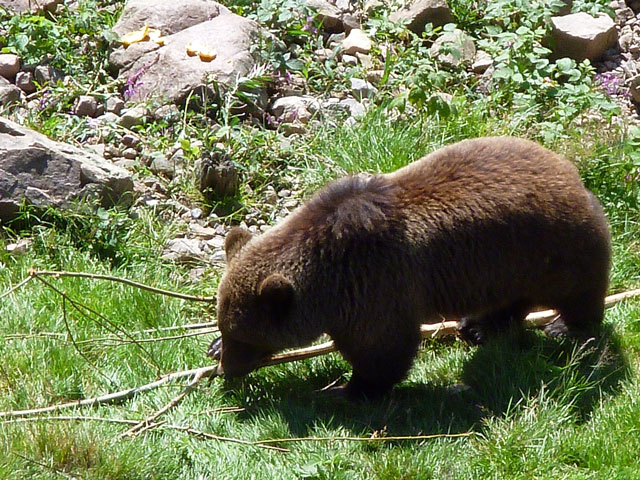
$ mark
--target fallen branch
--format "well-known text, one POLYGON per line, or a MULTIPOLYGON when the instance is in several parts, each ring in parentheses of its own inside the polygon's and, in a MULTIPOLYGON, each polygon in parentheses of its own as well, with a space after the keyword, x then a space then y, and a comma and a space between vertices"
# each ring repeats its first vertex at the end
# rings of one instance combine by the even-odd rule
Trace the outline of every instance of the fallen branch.
POLYGON ((291 442, 315 442, 338 441, 365 442, 376 442, 418 440, 425 440, 439 438, 456 438, 473 436, 475 432, 465 432, 461 433, 449 433, 425 435, 405 436, 381 436, 359 437, 343 437, 339 436, 331 437, 298 437, 260 440, 261 444, 267 445, 291 442))
MULTIPOLYGON (((260 441, 247 441, 235 438, 221 436, 202 431, 186 426, 182 426, 163 423, 150 424, 150 426, 160 428, 184 432, 201 438, 219 441, 222 441, 258 447, 281 452, 288 452, 291 451, 285 448, 268 445, 260 441)), ((0 424, 12 424, 29 422, 52 421, 97 421, 101 422, 134 425, 140 424, 137 420, 108 418, 88 416, 57 416, 55 417, 34 417, 22 418, 0 421, 0 424)), ((236 407, 227 407, 230 408, 238 408, 236 407)))
POLYGON ((76 277, 112 281, 124 284, 138 288, 154 293, 190 301, 209 302, 214 302, 216 297, 206 297, 190 295, 180 293, 157 288, 123 278, 107 275, 79 272, 57 271, 38 270, 32 269, 28 272, 31 277, 48 276, 52 276, 57 278, 64 277, 76 277))
POLYGON ((144 385, 100 396, 41 408, 0 412, 0 418, 8 418, 21 417, 79 407, 90 406, 94 406, 113 403, 128 399, 138 394, 152 390, 172 381, 183 378, 197 375, 202 371, 203 378, 213 375, 217 370, 217 365, 213 365, 189 370, 181 371, 166 375, 155 381, 144 385))
POLYGON ((144 429, 148 429, 150 425, 156 421, 161 416, 179 404, 180 401, 193 390, 196 386, 205 376, 206 372, 201 370, 193 376, 194 377, 181 393, 174 398, 167 404, 152 415, 135 425, 121 435, 120 437, 132 437, 136 435, 144 429))
MULTIPOLYGON (((218 375, 218 364, 204 367, 176 372, 162 377, 158 380, 145 385, 97 397, 36 409, 0 412, 0 418, 7 418, 20 417, 84 406, 91 406, 125 400, 139 394, 159 387, 171 381, 187 377, 200 377, 200 379, 218 375)), ((332 341, 275 355, 262 363, 260 367, 279 364, 311 358, 335 351, 335 347, 332 341)), ((457 321, 444 321, 437 324, 422 324, 421 331, 423 338, 437 338, 457 334, 457 321)), ((529 327, 538 327, 555 318, 557 314, 554 310, 546 310, 529 314, 525 320, 529 327)), ((627 299, 640 296, 640 288, 606 297, 604 304, 608 307, 627 299)))

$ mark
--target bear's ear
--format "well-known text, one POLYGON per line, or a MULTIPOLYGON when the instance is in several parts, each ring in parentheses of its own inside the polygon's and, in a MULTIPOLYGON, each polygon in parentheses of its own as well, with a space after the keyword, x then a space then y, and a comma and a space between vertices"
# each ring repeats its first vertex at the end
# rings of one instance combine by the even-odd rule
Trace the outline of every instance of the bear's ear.
POLYGON ((280 274, 272 274, 261 282, 258 289, 258 295, 261 303, 267 310, 270 313, 277 317, 282 317, 286 315, 292 307, 294 299, 294 287, 290 280, 280 274))
POLYGON ((230 230, 225 238, 224 246, 225 250, 227 263, 233 258, 248 241, 252 238, 252 234, 247 229, 240 227, 235 227, 230 230))

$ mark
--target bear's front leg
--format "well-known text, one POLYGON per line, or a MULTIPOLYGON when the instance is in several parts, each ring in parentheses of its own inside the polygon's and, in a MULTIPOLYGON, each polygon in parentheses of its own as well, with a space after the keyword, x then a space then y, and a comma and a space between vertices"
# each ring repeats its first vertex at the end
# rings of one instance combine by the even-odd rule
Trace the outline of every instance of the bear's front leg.
POLYGON ((391 390, 394 385, 405 378, 412 364, 421 340, 419 325, 411 325, 411 327, 399 328, 392 333, 386 332, 373 338, 362 339, 366 341, 355 339, 334 339, 337 348, 345 358, 353 367, 353 372, 351 378, 346 386, 333 389, 335 393, 343 394, 350 399, 375 399, 383 396, 391 390))

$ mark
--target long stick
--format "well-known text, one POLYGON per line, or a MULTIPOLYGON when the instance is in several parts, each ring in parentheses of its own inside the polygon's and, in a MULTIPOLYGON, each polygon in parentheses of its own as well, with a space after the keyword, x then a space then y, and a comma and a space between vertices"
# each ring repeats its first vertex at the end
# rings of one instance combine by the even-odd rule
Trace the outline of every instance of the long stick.
MULTIPOLYGON (((97 397, 36 409, 0 412, 0 419, 26 416, 70 408, 110 403, 127 399, 144 392, 154 389, 171 381, 187 377, 196 377, 205 378, 218 375, 218 365, 213 365, 172 373, 145 385, 97 397)), ((332 341, 321 344, 275 355, 261 364, 260 366, 274 365, 294 361, 311 358, 335 351, 335 347, 332 341)), ((423 338, 436 338, 456 334, 457 321, 444 321, 437 324, 422 324, 421 331, 423 338)), ((537 327, 546 323, 557 315, 553 309, 529 314, 526 319, 527 324, 532 327, 537 327)), ((606 297, 605 305, 609 307, 623 300, 640 296, 640 288, 606 297)))
POLYGON ((112 281, 121 283, 158 294, 168 296, 185 300, 205 302, 214 302, 216 297, 206 297, 183 294, 153 287, 123 278, 106 275, 80 272, 57 271, 37 270, 32 269, 29 273, 31 277, 45 276, 62 277, 76 277, 112 281))

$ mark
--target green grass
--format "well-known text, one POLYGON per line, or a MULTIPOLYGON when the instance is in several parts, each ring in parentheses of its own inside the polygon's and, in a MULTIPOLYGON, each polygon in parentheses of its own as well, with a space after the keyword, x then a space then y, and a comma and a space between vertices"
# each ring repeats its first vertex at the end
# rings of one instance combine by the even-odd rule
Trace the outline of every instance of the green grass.
MULTIPOLYGON (((582 346, 550 339, 537 332, 514 333, 481 348, 471 348, 456 340, 425 342, 407 379, 383 400, 352 405, 319 392, 326 384, 349 379, 350 367, 337 354, 263 369, 243 379, 203 381, 173 409, 159 419, 167 422, 134 438, 120 438, 130 425, 151 415, 182 391, 187 380, 177 381, 119 403, 65 411, 0 424, 0 479, 203 479, 302 479, 531 479, 640 479, 640 302, 633 299, 607 310, 603 336, 582 346), (279 444, 287 453, 224 440, 204 439, 170 427, 185 427, 246 442, 293 438, 307 439, 279 444), (384 437, 434 435, 428 439, 358 442, 338 437, 384 437)), ((481 11, 475 2, 458 0, 451 3, 457 20, 490 50, 502 53, 501 76, 488 94, 476 90, 477 79, 467 72, 442 69, 427 53, 428 45, 376 13, 364 29, 376 28, 373 61, 380 45, 387 44, 389 75, 363 120, 347 128, 337 118, 318 119, 307 135, 285 138, 280 131, 249 124, 232 109, 239 97, 230 94, 214 108, 184 112, 179 126, 152 120, 137 129, 148 152, 163 152, 179 141, 190 162, 222 141, 243 173, 243 189, 229 204, 241 206, 220 221, 235 223, 255 207, 266 220, 275 217, 275 209, 261 205, 264 187, 286 188, 298 183, 306 196, 331 179, 353 172, 390 172, 446 144, 469 137, 512 134, 537 140, 575 161, 587 186, 601 199, 611 224, 614 247, 611 292, 640 286, 640 131, 611 123, 612 102, 592 88, 592 69, 586 64, 549 63, 539 43, 547 2, 500 1, 481 11), (598 113, 593 121, 579 125, 574 118, 585 113, 598 113), (450 103, 441 101, 441 91, 454 95, 450 103)), ((205 351, 214 334, 167 339, 184 331, 159 329, 215 319, 214 306, 160 297, 119 284, 93 280, 46 278, 59 292, 36 280, 0 300, 0 411, 26 409, 77 400, 146 384, 163 374, 209 364, 205 351), (88 308, 77 311, 72 300, 88 308)), ((143 208, 102 210, 83 205, 68 213, 25 211, 20 221, 3 226, 0 235, 0 294, 23 279, 32 267, 117 275, 158 287, 200 295, 214 294, 222 267, 209 264, 201 280, 191 280, 190 265, 174 265, 158 259, 167 240, 185 228, 143 208), (19 238, 31 238, 33 244, 23 256, 10 256, 3 246, 19 238)), ((103 46, 122 3, 84 0, 77 12, 65 9, 55 16, 0 16, 8 28, 0 46, 34 61, 51 52, 53 64, 75 74, 78 87, 54 86, 33 97, 47 102, 43 111, 29 110, 26 123, 57 138, 82 140, 92 136, 87 122, 67 113, 78 92, 115 92, 106 72, 106 47, 88 56, 86 46, 103 46)), ((300 72, 313 92, 344 91, 350 77, 364 72, 311 63, 307 56, 321 39, 273 21, 274 33, 285 39, 298 38, 303 63, 280 52, 262 51, 265 60, 287 70, 286 60, 306 64, 300 72)), ((231 1, 235 10, 256 16, 290 12, 299 0, 253 2, 231 1)), ((165 185, 172 198, 199 203, 189 175, 165 185)), ((604 2, 574 2, 574 10, 603 9, 604 2)), ((119 131, 105 132, 106 142, 117 142, 119 131)))
MULTIPOLYGON (((212 434, 249 441, 302 437, 434 435, 469 432, 469 436, 384 442, 307 441, 278 444, 291 450, 287 454, 224 441, 206 440, 161 426, 132 439, 118 438, 129 426, 108 420, 141 420, 163 406, 183 389, 185 382, 177 382, 118 404, 44 415, 26 422, 0 424, 0 449, 8 453, 0 460, 0 478, 60 478, 62 473, 83 478, 109 479, 152 478, 368 478, 637 478, 640 417, 640 304, 632 300, 608 310, 604 337, 583 347, 546 338, 536 331, 511 336, 481 348, 470 348, 455 340, 425 343, 408 378, 386 399, 359 405, 335 400, 317 391, 327 384, 348 378, 349 366, 337 355, 266 368, 240 380, 203 382, 163 419, 170 425, 186 426, 212 434), (243 407, 239 412, 221 412, 220 407, 243 407), (50 419, 65 414, 78 419, 50 419)), ((208 320, 215 313, 205 305, 158 297, 122 285, 89 280, 48 278, 61 292, 105 316, 77 314, 67 302, 65 319, 60 295, 36 280, 0 302, 1 327, 0 410, 26 409, 90 397, 147 383, 166 373, 208 364, 204 354, 211 335, 137 344, 126 341, 136 331, 208 320)), ((221 270, 210 270, 203 285, 189 281, 188 266, 164 265, 157 257, 170 228, 146 217, 126 221, 115 211, 99 220, 83 214, 54 217, 28 217, 13 234, 33 232, 34 247, 22 258, 1 254, 0 284, 7 288, 26 276, 31 266, 115 274, 162 287, 200 294, 212 294, 221 270), (90 239, 112 239, 108 256, 90 239)), ((401 119, 385 128, 382 113, 370 113, 361 128, 323 139, 320 134, 307 148, 335 161, 345 171, 389 171, 438 146, 463 137, 500 131, 500 122, 494 130, 462 111, 460 116, 406 123, 401 119)), ((585 142, 586 131, 579 141, 568 139, 564 152, 590 161, 585 179, 599 189, 614 226, 614 289, 638 286, 637 222, 616 220, 636 215, 633 195, 617 195, 615 159, 624 161, 622 134, 585 142)), ((329 178, 341 172, 316 168, 317 176, 304 177, 313 185, 316 178, 329 178)), ((168 335, 158 330, 136 338, 156 338, 168 335)), ((310 164, 320 157, 310 154, 306 159, 310 164)))

